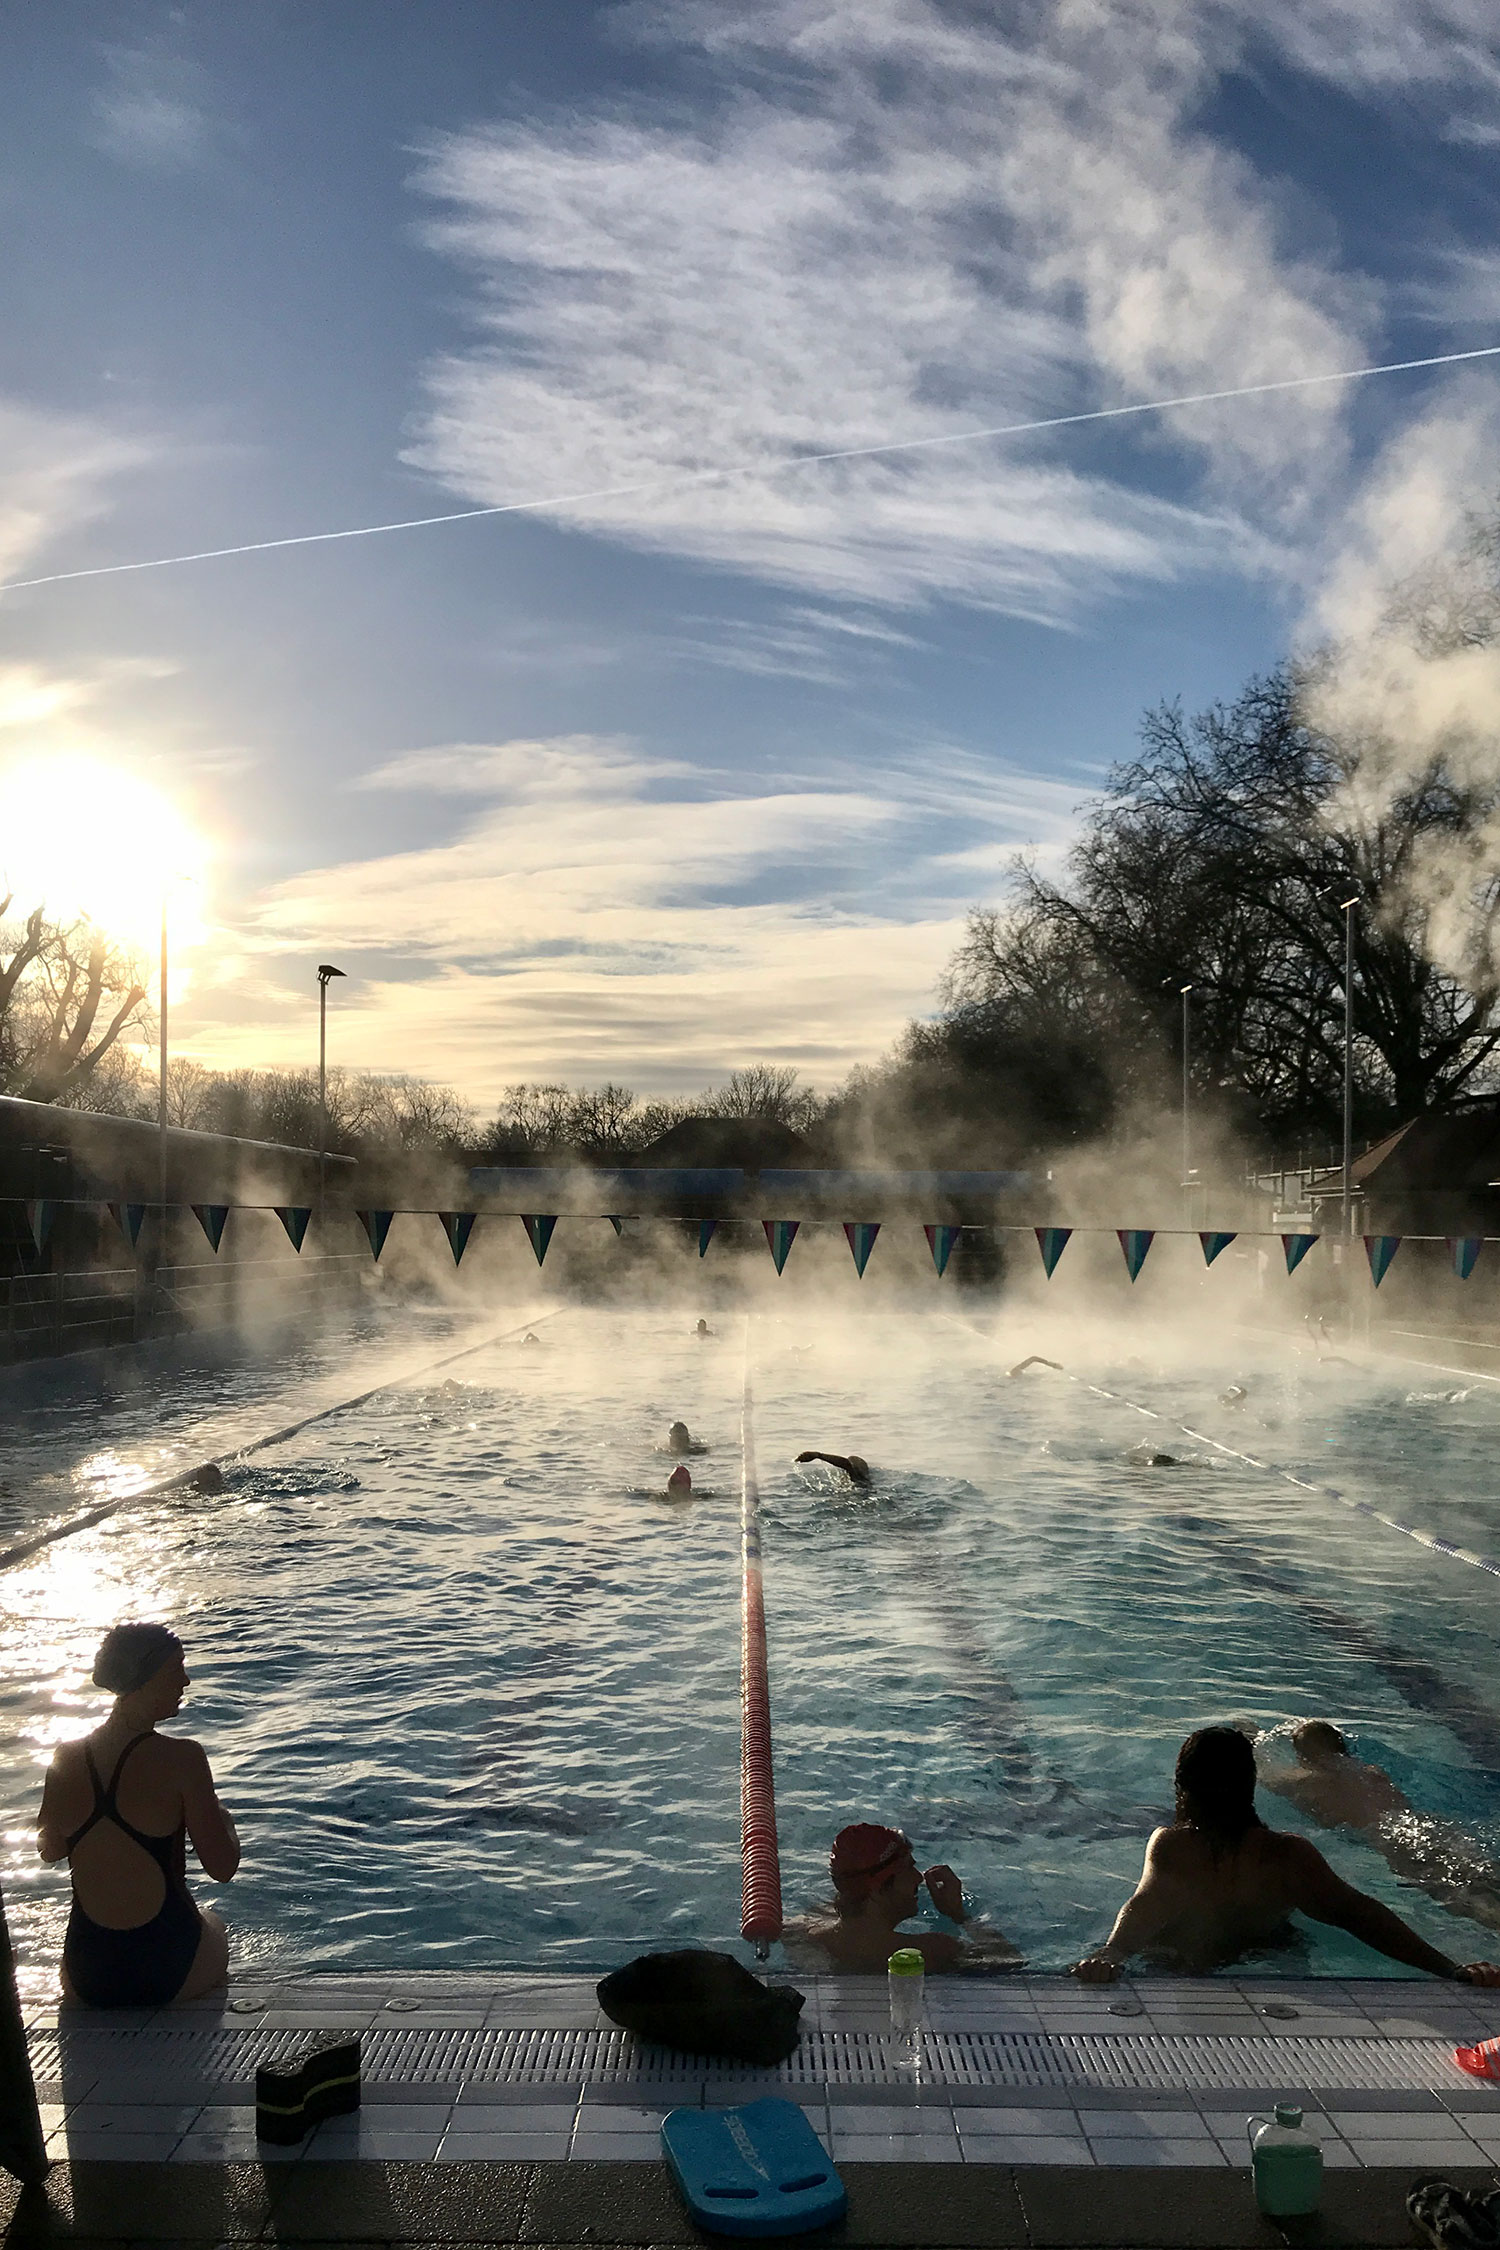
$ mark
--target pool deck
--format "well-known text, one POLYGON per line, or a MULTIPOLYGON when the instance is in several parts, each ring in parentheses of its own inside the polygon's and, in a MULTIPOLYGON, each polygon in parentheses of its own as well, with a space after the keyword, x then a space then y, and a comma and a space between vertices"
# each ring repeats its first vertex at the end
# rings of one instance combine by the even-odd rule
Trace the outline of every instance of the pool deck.
POLYGON ((638 2049, 599 2014, 590 1977, 395 1975, 235 1983, 226 2004, 129 2016, 28 2007, 33 2063, 55 2170, 41 2195, 0 2197, 6 2240, 645 2243, 699 2241, 659 2160, 658 2128, 665 2111, 782 2093, 802 2103, 850 2185, 850 2216, 824 2240, 942 2245, 1275 2243, 1284 2237, 1253 2210, 1243 2120, 1277 2099, 1299 2100, 1326 2153, 1325 2211, 1307 2241, 1393 2243, 1411 2239, 1401 2200, 1413 2175, 1428 2170, 1488 2188, 1500 2166, 1500 2088, 1466 2077, 1451 2061, 1452 2046, 1500 2032, 1500 1997, 1427 1981, 1151 1980, 1092 1990, 1045 1977, 931 1986, 923 2074, 915 2081, 890 2066, 884 1979, 787 1978, 807 1994, 802 2045, 787 2064, 768 2072, 638 2049), (254 2138, 254 2064, 333 2033, 363 2035, 365 2079, 362 2111, 322 2125, 298 2151, 261 2150, 254 2138))

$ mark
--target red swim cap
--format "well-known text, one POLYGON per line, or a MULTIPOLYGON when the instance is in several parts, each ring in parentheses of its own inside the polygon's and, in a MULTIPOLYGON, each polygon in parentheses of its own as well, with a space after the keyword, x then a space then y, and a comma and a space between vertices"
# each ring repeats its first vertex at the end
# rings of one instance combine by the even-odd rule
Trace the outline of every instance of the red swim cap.
POLYGON ((846 1891, 871 1887, 910 1851, 909 1841, 901 1830, 877 1824, 859 1823, 845 1827, 835 1838, 829 1860, 830 1876, 836 1888, 846 1891))
POLYGON ((671 1473, 667 1481, 667 1489, 672 1492, 685 1492, 691 1490, 691 1478, 690 1473, 685 1466, 679 1464, 671 1473))

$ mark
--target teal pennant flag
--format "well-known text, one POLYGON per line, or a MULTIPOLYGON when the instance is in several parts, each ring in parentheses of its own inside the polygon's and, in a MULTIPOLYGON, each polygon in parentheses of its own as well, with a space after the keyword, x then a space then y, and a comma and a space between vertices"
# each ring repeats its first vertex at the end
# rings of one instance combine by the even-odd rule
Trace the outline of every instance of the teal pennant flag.
POLYGON ((718 1221, 712 1218, 700 1220, 698 1227, 698 1253, 700 1260, 704 1257, 718 1225, 718 1221))
POLYGON ((365 1230, 374 1259, 378 1262, 387 1238, 394 1215, 392 1210, 362 1209, 356 1211, 356 1216, 365 1230))
POLYGON ((300 1254, 306 1235, 311 1216, 311 1207, 273 1207, 295 1251, 300 1254))
POLYGON ((1394 1235, 1365 1235, 1363 1239, 1373 1283, 1376 1287, 1380 1285, 1400 1245, 1402 1238, 1394 1235))
POLYGON ((1467 1280, 1473 1271, 1483 1245, 1483 1237, 1447 1238, 1454 1272, 1460 1280, 1467 1280))
POLYGON ((1234 1232, 1210 1231, 1200 1231, 1199 1237, 1207 1266, 1211 1266, 1216 1259, 1235 1238, 1234 1232))
POLYGON ((137 1246, 148 1206, 140 1203, 111 1203, 106 1207, 133 1249, 137 1246))
POLYGON ((622 1215, 606 1214, 608 1221, 618 1238, 623 1235, 624 1219, 622 1215))
POLYGON ((783 1272, 786 1261, 800 1225, 798 1220, 764 1220, 762 1224, 778 1275, 783 1272))
POLYGON ((1060 1227, 1038 1227, 1034 1229, 1046 1276, 1050 1280, 1071 1236, 1072 1229, 1060 1227))
POLYGON ((438 1214, 447 1236, 456 1266, 460 1263, 472 1233, 477 1214, 470 1212, 451 1212, 445 1211, 438 1214))
POLYGON ((1291 1275, 1319 1238, 1316 1233, 1284 1233, 1281 1237, 1283 1244, 1287 1274, 1291 1275))
POLYGON ((26 1211, 29 1227, 37 1254, 41 1253, 45 1248, 51 1232, 57 1204, 51 1200, 33 1200, 26 1203, 26 1211))
POLYGON ((192 1204, 191 1209, 199 1221, 214 1252, 218 1253, 229 1213, 230 1206, 202 1204, 192 1204))
POLYGON ((557 1221, 556 1215, 523 1215, 522 1222, 532 1246, 539 1267, 543 1264, 557 1221))
POLYGON ((858 1278, 862 1278, 880 1229, 879 1223, 845 1222, 843 1227, 854 1261, 858 1278))
POLYGON ((929 1224, 924 1227, 938 1277, 942 1277, 961 1232, 961 1227, 954 1225, 929 1224))
POLYGON ((1116 1229, 1117 1234, 1132 1283, 1136 1280, 1154 1239, 1154 1230, 1116 1229))

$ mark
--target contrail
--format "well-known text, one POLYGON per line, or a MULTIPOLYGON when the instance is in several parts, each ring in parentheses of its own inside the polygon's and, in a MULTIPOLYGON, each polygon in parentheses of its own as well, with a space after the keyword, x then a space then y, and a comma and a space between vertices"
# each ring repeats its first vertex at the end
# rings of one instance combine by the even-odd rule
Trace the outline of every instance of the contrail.
POLYGON ((813 466, 986 441, 1332 384, 1500 356, 1500 345, 1286 379, 1281 379, 964 431, 786 456, 783 460, 724 466, 588 490, 332 530, 326 530, 60 572, 0 584, 0 594, 104 576, 161 569, 246 555, 373 537, 525 512, 544 512, 644 494, 662 494, 726 480, 776 476, 813 466))

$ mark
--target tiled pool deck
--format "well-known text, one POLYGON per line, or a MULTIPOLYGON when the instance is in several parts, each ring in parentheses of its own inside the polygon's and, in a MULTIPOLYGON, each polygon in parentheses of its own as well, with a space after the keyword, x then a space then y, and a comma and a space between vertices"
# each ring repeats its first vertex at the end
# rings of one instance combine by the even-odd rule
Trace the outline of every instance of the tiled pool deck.
POLYGON ((807 1996, 799 2054, 778 2071, 759 2072, 636 2049, 599 2014, 591 1978, 394 1976, 236 1984, 227 2004, 128 2017, 33 2007, 26 2012, 50 2155, 58 2159, 176 2165, 345 2162, 656 2162, 660 2119, 673 2106, 726 2103, 777 2090, 800 2102, 840 2163, 1228 2169, 1246 2165, 1245 2116, 1279 2098, 1301 2100, 1331 2168, 1467 2169, 1500 2163, 1500 2088, 1467 2078, 1450 2060, 1454 2044, 1500 2033, 1500 1996, 1428 1982, 1154 1980, 1095 1990, 1046 1979, 936 1983, 928 1990, 929 2066, 916 2085, 890 2072, 884 1979, 793 1979, 807 1996), (332 2032, 364 2035, 365 2099, 359 2115, 324 2123, 299 2151, 263 2149, 254 2138, 254 2063, 332 2032))

